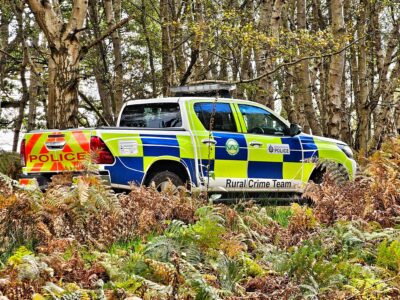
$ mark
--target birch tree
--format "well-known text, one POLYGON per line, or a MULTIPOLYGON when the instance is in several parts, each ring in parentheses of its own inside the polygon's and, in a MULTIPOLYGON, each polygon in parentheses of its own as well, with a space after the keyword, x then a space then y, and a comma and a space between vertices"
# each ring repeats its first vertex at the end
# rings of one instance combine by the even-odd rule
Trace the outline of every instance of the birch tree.
POLYGON ((48 66, 49 70, 48 89, 48 107, 47 124, 48 128, 58 128, 62 129, 72 127, 76 127, 78 123, 76 118, 78 110, 78 91, 80 54, 81 48, 80 37, 83 30, 87 13, 88 4, 88 0, 74 0, 72 4, 70 18, 66 21, 59 4, 56 0, 52 1, 46 0, 41 1, 37 0, 28 0, 28 3, 35 16, 37 22, 46 37, 50 50, 48 66))
MULTIPOLYGON (((330 65, 328 81, 328 86, 329 90, 328 95, 328 122, 327 127, 329 136, 333 138, 340 138, 341 110, 341 88, 345 59, 345 53, 343 52, 336 55, 332 56, 330 65)), ((335 40, 342 41, 346 32, 345 30, 343 10, 343 0, 336 0, 334 1, 330 1, 330 6, 332 18, 332 29, 335 40)))
MULTIPOLYGON (((298 64, 297 69, 297 80, 299 81, 300 91, 300 95, 299 100, 303 102, 304 110, 305 115, 311 130, 313 134, 320 135, 322 134, 321 128, 319 122, 317 115, 313 106, 312 94, 309 68, 309 64, 308 60, 304 60, 298 64)), ((297 0, 297 15, 298 29, 303 30, 307 30, 306 21, 306 0, 297 0)))
MULTIPOLYGON (((115 76, 113 82, 114 91, 113 95, 114 99, 113 104, 113 108, 114 116, 118 116, 118 115, 123 103, 123 66, 122 57, 121 40, 120 35, 117 28, 111 34, 111 38, 113 47, 114 61, 114 68, 115 76)), ((118 22, 115 20, 119 19, 121 7, 121 0, 104 0, 104 9, 107 23, 109 28, 112 28, 118 22)))
MULTIPOLYGON (((271 1, 263 0, 261 4, 260 29, 264 31, 266 35, 271 37, 270 42, 263 54, 264 62, 260 66, 258 72, 261 74, 270 72, 274 67, 275 63, 274 50, 279 41, 279 28, 282 11, 286 2, 285 0, 276 0, 271 7, 271 1)), ((273 76, 269 75, 260 79, 258 85, 259 91, 257 94, 257 101, 268 106, 272 109, 274 109, 274 99, 273 76)))

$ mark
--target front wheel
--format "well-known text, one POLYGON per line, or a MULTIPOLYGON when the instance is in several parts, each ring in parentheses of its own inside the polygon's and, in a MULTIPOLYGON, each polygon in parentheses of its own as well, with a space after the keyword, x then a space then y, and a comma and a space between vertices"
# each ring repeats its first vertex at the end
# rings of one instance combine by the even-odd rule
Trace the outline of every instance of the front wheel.
POLYGON ((154 183, 156 189, 160 192, 165 192, 170 191, 174 194, 178 193, 178 188, 184 186, 184 184, 181 178, 176 174, 172 172, 168 171, 161 171, 163 172, 156 173, 152 175, 149 181, 150 185, 154 183))

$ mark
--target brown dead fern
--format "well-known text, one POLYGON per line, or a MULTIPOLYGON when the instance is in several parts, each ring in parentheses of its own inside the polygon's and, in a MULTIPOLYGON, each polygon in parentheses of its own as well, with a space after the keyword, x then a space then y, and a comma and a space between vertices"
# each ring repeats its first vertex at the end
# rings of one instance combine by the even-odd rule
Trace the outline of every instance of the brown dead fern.
POLYGON ((376 221, 385 227, 392 226, 397 222, 400 215, 400 140, 393 139, 385 143, 381 151, 377 151, 373 156, 369 158, 367 167, 362 172, 354 182, 338 183, 327 174, 325 180, 320 186, 312 183, 307 186, 303 196, 312 199, 315 204, 314 213, 318 220, 323 223, 331 224, 337 220, 351 220, 358 219, 368 221, 376 221))

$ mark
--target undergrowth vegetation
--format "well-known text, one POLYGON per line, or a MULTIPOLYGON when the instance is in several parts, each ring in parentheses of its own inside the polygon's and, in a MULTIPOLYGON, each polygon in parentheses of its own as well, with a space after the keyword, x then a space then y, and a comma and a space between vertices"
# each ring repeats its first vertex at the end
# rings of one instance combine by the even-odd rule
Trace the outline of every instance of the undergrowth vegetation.
POLYGON ((16 178, 21 171, 20 157, 19 153, 7 152, 0 150, 0 173, 4 174, 12 178, 16 178))
POLYGON ((308 185, 304 196, 311 198, 315 203, 315 207, 314 211, 317 218, 326 224, 331 224, 338 220, 346 220, 350 221, 356 219, 363 220, 367 222, 376 222, 384 227, 393 227, 398 223, 400 215, 400 139, 394 139, 383 145, 382 151, 378 151, 366 162, 366 166, 363 171, 353 182, 337 183, 328 176, 325 179, 325 184, 320 185, 312 184, 308 185))
POLYGON ((400 146, 398 140, 384 145, 384 150, 374 155, 354 183, 338 183, 327 175, 322 185, 310 185, 305 194, 316 203, 311 207, 294 204, 290 207, 263 207, 248 201, 234 206, 212 205, 199 195, 160 193, 151 188, 133 187, 129 194, 116 194, 101 183, 97 177, 88 173, 76 179, 56 178, 45 193, 33 188, 23 189, 6 176, 0 176, 0 298, 8 299, 232 299, 400 299, 400 231, 399 227, 400 183, 400 146))

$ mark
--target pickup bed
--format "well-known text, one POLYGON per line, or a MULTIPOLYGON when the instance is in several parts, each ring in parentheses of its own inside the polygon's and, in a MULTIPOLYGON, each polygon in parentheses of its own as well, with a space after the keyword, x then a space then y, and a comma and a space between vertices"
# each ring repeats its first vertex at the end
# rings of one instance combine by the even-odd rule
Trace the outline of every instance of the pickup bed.
POLYGON ((64 172, 80 173, 89 157, 97 165, 100 175, 114 188, 129 189, 131 184, 148 185, 153 182, 160 191, 171 181, 176 186, 186 185, 210 191, 233 192, 301 192, 305 184, 310 180, 319 178, 322 171, 316 168, 316 161, 322 159, 332 161, 345 167, 350 179, 354 176, 356 165, 349 147, 341 141, 303 134, 298 126, 289 123, 264 106, 257 103, 243 100, 193 97, 168 98, 130 101, 124 104, 116 127, 86 128, 82 129, 34 131, 26 134, 21 145, 21 156, 24 164, 23 171, 24 175, 20 180, 21 184, 28 184, 34 179, 44 188, 52 175, 64 172))

